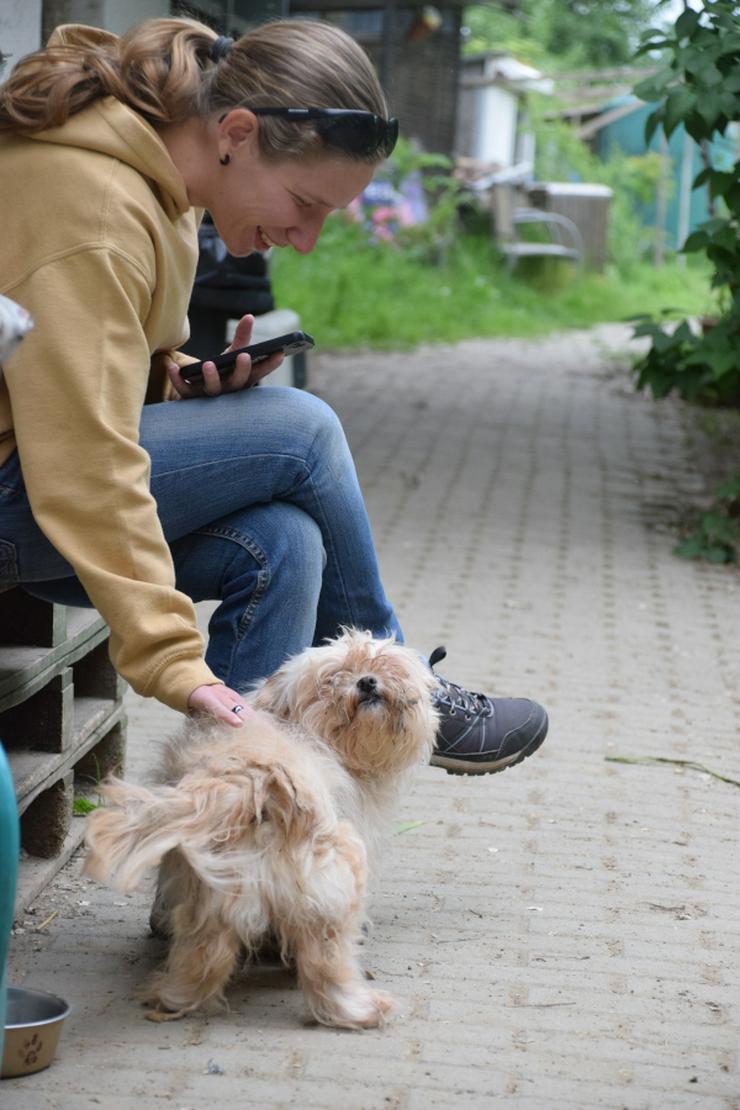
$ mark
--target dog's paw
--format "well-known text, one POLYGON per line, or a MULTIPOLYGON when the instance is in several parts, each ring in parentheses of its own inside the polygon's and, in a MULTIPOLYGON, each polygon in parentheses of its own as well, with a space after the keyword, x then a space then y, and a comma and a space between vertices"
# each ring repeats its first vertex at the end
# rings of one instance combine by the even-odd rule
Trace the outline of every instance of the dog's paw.
POLYGON ((396 1008, 396 1004, 392 996, 385 992, 379 991, 369 991, 367 1019, 362 1024, 361 1028, 374 1028, 383 1025, 386 1019, 393 1013, 396 1008))
POLYGON ((160 1023, 180 1020, 192 1012, 192 1010, 186 1010, 172 1011, 156 1009, 146 1011, 145 1018, 150 1021, 160 1023))
POLYGON ((173 1005, 168 1006, 158 992, 150 990, 140 996, 141 1005, 147 1009, 145 1015, 146 1020, 158 1023, 180 1020, 192 1012, 192 1007, 185 1007, 173 1005))
POLYGON ((381 1027, 396 1008, 393 998, 387 993, 368 989, 362 985, 345 988, 336 994, 332 1000, 333 1005, 321 1014, 316 1015, 323 1023, 338 1027, 358 1030, 381 1027))

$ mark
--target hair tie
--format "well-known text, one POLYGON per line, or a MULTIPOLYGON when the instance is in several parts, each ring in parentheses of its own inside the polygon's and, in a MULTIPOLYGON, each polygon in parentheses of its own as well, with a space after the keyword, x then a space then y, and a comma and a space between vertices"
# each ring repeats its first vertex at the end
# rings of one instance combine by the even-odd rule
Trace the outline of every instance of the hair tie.
POLYGON ((234 42, 233 38, 226 36, 219 36, 214 40, 209 53, 210 59, 216 64, 222 60, 228 53, 234 42))

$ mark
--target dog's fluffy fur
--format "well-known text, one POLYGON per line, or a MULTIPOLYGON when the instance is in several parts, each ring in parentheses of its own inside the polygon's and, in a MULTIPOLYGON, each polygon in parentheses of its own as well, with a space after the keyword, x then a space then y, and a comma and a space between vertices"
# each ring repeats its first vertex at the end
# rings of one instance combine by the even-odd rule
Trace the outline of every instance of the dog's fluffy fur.
POLYGON ((111 878, 118 889, 135 889, 148 869, 160 864, 160 898, 166 908, 172 938, 166 963, 150 984, 147 997, 155 1020, 169 1019, 220 1001, 243 949, 252 954, 269 934, 277 938, 283 959, 294 963, 312 1017, 325 1024, 355 1028, 377 1026, 392 1007, 392 999, 365 983, 358 960, 358 942, 364 915, 367 874, 406 770, 429 759, 438 720, 430 698, 435 679, 415 653, 391 640, 374 640, 370 634, 349 630, 330 643, 294 656, 250 697, 256 710, 238 731, 216 722, 193 721, 167 745, 160 785, 151 790, 113 779, 103 789, 110 808, 95 811, 88 820, 86 872, 99 879, 111 878))

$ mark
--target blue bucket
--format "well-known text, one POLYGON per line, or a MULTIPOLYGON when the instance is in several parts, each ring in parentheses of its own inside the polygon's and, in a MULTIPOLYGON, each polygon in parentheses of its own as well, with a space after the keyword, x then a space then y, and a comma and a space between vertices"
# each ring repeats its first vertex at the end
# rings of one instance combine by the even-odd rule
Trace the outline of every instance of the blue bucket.
POLYGON ((14 785, 9 765, 3 747, 0 743, 0 1020, 0 1060, 2 1059, 6 1008, 6 963, 14 912, 19 854, 19 826, 14 785))

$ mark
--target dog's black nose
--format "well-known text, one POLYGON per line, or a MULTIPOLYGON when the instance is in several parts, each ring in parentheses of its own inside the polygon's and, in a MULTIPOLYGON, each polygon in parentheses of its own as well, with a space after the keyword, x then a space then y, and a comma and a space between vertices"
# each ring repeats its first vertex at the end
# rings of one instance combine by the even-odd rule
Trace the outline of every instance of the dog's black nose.
POLYGON ((377 679, 371 675, 365 675, 357 680, 357 687, 363 695, 371 695, 375 693, 377 689, 377 679))

